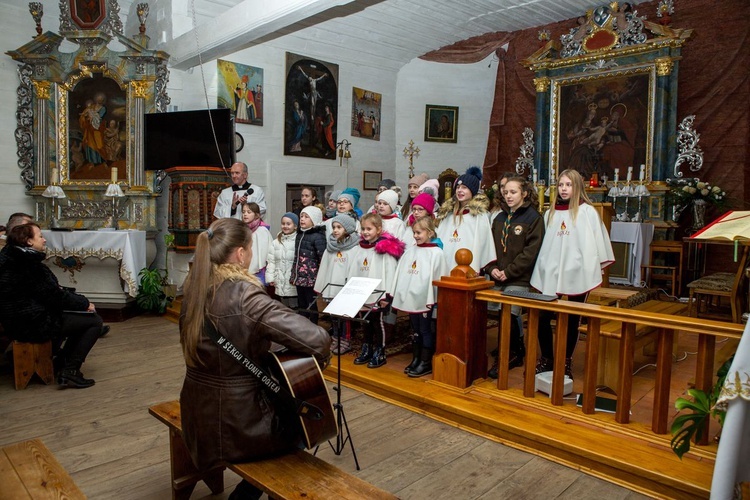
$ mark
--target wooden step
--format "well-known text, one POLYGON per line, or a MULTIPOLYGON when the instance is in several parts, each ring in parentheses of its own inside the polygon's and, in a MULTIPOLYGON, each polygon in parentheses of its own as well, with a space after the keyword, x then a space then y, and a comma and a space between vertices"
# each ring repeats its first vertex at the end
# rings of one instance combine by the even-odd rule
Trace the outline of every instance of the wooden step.
MULTIPOLYGON (((501 391, 496 389, 494 382, 481 382, 463 390, 425 379, 411 379, 394 370, 365 370, 353 365, 353 357, 345 355, 342 359, 342 384, 389 402, 483 436, 586 472, 642 493, 661 498, 708 498, 715 459, 715 446, 695 447, 681 461, 671 450, 668 435, 658 436, 639 423, 616 424, 611 415, 597 414, 592 418, 582 413, 571 400, 560 407, 552 406, 546 397, 524 398, 520 388, 501 391)), ((329 380, 336 381, 336 359, 324 374, 329 380)))

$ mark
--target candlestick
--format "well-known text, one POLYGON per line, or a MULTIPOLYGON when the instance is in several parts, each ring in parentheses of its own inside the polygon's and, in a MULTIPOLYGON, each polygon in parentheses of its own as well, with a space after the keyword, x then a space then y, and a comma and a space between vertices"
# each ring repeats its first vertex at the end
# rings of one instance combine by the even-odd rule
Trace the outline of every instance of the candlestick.
POLYGON ((628 167, 628 168, 626 180, 629 182, 632 180, 632 176, 633 168, 632 166, 628 167))
POLYGON ((111 170, 111 183, 113 184, 117 183, 118 171, 117 167, 112 167, 111 170))
POLYGON ((59 180, 59 172, 57 167, 53 167, 51 171, 51 179, 50 181, 52 185, 54 185, 58 184, 59 180))
POLYGON ((538 178, 537 169, 535 168, 532 169, 532 174, 533 184, 536 185, 538 180, 538 178))
POLYGON ((619 168, 615 168, 614 171, 614 183, 617 183, 619 180, 619 168))
POLYGON ((640 181, 644 181, 645 179, 645 165, 642 164, 640 167, 640 172, 639 179, 640 181))

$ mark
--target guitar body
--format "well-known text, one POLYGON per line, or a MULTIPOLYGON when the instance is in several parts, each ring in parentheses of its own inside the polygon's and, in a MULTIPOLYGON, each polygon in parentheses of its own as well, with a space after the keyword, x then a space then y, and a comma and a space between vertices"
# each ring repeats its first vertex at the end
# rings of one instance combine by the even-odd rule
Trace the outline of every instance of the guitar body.
POLYGON ((270 370, 279 383, 285 386, 293 396, 300 400, 305 401, 319 408, 323 414, 323 418, 317 421, 300 416, 298 418, 306 448, 310 449, 338 435, 338 428, 330 396, 321 369, 313 356, 303 356, 287 353, 271 353, 271 359, 276 362, 271 364, 270 370))

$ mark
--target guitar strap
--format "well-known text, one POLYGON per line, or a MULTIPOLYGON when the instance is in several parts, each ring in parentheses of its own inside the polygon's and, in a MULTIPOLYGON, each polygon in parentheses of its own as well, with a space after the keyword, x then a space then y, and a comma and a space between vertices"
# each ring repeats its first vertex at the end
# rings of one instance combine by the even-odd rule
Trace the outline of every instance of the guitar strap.
POLYGON ((269 375, 257 364, 243 353, 227 339, 218 333, 211 321, 207 320, 206 334, 226 353, 234 359, 260 380, 261 384, 268 390, 271 395, 289 407, 294 408, 298 415, 314 421, 320 421, 324 416, 323 412, 315 405, 299 399, 288 390, 278 383, 273 377, 269 375))

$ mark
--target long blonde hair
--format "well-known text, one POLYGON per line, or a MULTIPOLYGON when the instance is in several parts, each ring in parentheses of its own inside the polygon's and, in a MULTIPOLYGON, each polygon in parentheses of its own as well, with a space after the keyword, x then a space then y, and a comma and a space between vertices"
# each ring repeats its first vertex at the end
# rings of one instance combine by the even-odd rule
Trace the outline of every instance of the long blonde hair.
MULTIPOLYGON (((571 169, 566 169, 559 174, 558 181, 563 177, 567 177, 572 182, 572 191, 569 204, 569 209, 573 222, 577 218, 579 207, 582 203, 591 205, 592 203, 585 191, 585 187, 583 179, 581 175, 578 171, 571 169)), ((547 222, 549 226, 552 222, 555 211, 555 205, 557 202, 560 190, 556 189, 553 197, 550 201, 549 215, 547 222)))
POLYGON ((196 350, 204 328, 208 309, 212 302, 217 284, 214 274, 214 266, 227 263, 232 252, 239 247, 245 248, 252 243, 252 232, 242 221, 232 218, 222 218, 212 223, 209 229, 199 234, 197 238, 195 254, 192 265, 183 285, 184 293, 182 308, 186 312, 181 325, 181 341, 184 357, 188 366, 194 366, 199 363, 196 350))

